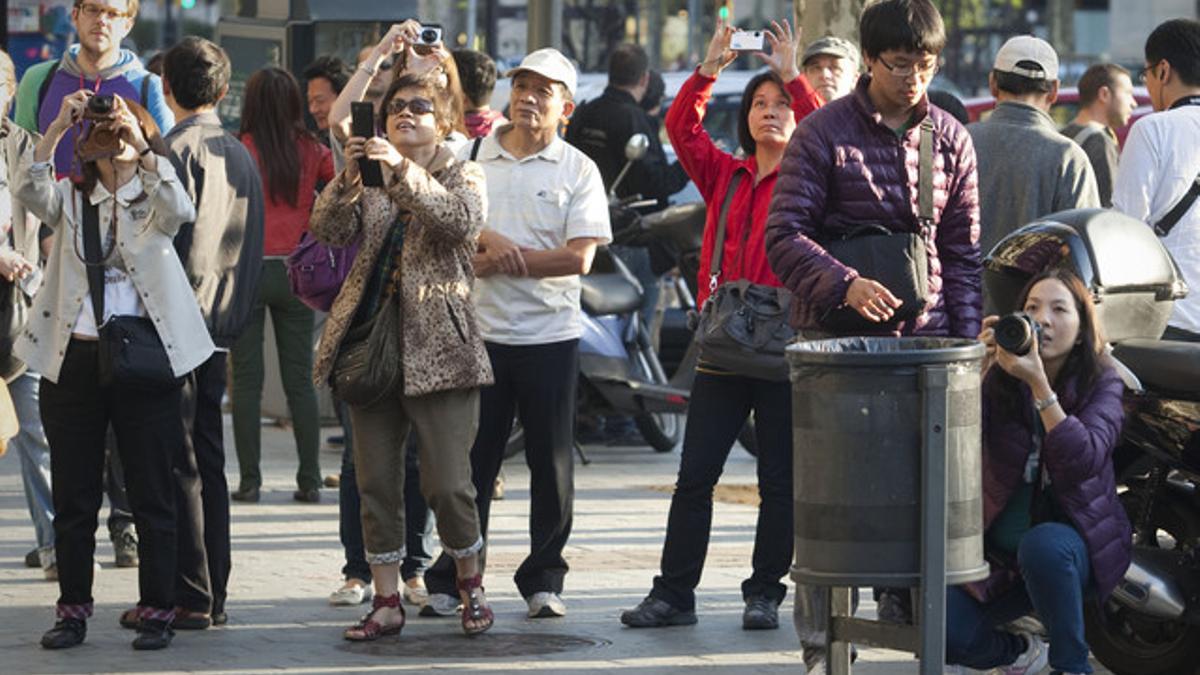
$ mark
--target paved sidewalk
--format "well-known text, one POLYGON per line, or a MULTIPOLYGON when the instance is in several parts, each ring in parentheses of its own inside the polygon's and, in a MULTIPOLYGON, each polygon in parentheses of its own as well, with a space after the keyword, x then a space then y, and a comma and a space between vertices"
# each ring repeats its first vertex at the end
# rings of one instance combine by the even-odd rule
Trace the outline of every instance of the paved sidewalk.
MULTIPOLYGON (((15 455, 0 461, 0 673, 149 672, 231 673, 281 671, 292 673, 465 671, 488 673, 527 671, 563 673, 679 673, 700 668, 705 673, 802 673, 795 634, 790 625, 791 597, 782 606, 783 625, 778 631, 742 632, 740 582, 748 572, 756 510, 745 506, 717 504, 710 552, 700 590, 697 626, 634 631, 619 625, 619 610, 635 605, 646 593, 658 564, 669 496, 649 488, 673 483, 679 453, 657 454, 645 448, 589 448, 592 465, 578 467, 575 527, 566 558, 572 566, 564 596, 570 610, 566 619, 530 620, 510 578, 527 547, 528 475, 521 461, 507 463, 507 498, 493 507, 487 588, 498 619, 492 632, 473 640, 462 636, 456 620, 419 618, 412 612, 403 636, 355 646, 341 640, 341 629, 355 621, 363 609, 329 607, 327 597, 340 583, 341 551, 337 536, 336 490, 323 490, 320 505, 300 505, 291 500, 295 462, 290 432, 276 427, 263 428, 265 485, 261 504, 233 506, 233 572, 228 604, 229 626, 202 632, 181 632, 164 652, 136 653, 128 645, 134 634, 117 627, 118 614, 136 599, 136 570, 115 569, 103 527, 96 555, 103 567, 95 579, 96 612, 84 647, 49 653, 38 646, 39 635, 52 624, 57 585, 42 581, 40 570, 24 569, 22 559, 33 543, 15 455)), ((853 672, 866 675, 917 672, 912 656, 883 650, 863 650, 853 672)), ((753 483, 754 460, 735 447, 722 482, 753 483)), ((322 450, 321 463, 326 475, 339 467, 340 451, 322 450)), ((236 465, 227 421, 231 484, 236 488, 236 465)), ((875 613, 868 592, 862 609, 866 617, 875 613)))

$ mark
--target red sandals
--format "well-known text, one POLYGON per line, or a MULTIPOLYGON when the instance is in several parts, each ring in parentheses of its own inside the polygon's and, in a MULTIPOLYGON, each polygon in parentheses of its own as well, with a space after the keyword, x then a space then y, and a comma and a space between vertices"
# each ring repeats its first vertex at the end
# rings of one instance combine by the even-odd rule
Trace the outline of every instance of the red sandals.
POLYGON ((467 592, 467 599, 463 605, 461 617, 463 630, 466 635, 471 636, 478 635, 490 629, 494 622, 494 613, 490 607, 480 602, 479 591, 483 591, 481 574, 477 574, 473 577, 456 579, 457 588, 460 593, 467 592), (473 627, 468 625, 469 622, 476 623, 481 621, 485 623, 473 627))
POLYGON ((372 610, 355 625, 347 629, 343 635, 345 640, 354 641, 373 641, 387 635, 395 635, 400 633, 404 627, 406 622, 405 612, 401 602, 401 597, 398 592, 389 596, 376 595, 372 604, 372 610), (373 617, 376 611, 383 608, 399 609, 401 618, 399 623, 385 626, 374 620, 373 617))

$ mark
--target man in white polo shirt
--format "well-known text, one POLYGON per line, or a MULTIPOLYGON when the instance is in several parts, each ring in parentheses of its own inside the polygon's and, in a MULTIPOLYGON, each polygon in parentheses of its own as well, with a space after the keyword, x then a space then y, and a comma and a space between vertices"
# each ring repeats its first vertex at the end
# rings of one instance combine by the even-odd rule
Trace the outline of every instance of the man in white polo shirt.
MULTIPOLYGON (((530 553, 515 573, 515 580, 533 618, 564 616, 566 609, 560 596, 568 566, 561 554, 571 531, 573 512, 573 450, 579 339, 582 333, 579 275, 589 271, 597 247, 611 240, 607 201, 599 170, 590 158, 558 137, 559 129, 575 108, 573 99, 577 78, 574 66, 554 48, 533 51, 511 72, 510 123, 462 150, 463 159, 473 156, 485 170, 488 188, 488 218, 475 262, 476 283, 474 294, 479 325, 492 363, 496 383, 481 391, 479 430, 471 455, 478 507, 485 539, 492 493, 515 414, 524 428, 526 461, 530 471, 530 553)), ((457 603, 451 561, 441 559, 426 575, 431 613, 442 613, 443 604, 457 603)))

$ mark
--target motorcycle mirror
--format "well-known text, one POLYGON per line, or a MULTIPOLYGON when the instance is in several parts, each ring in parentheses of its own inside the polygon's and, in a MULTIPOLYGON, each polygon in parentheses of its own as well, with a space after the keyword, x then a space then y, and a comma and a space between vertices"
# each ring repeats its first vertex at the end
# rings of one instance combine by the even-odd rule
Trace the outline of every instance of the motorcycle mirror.
POLYGON ((637 133, 630 137, 626 144, 624 153, 627 160, 631 161, 637 161, 643 158, 647 153, 649 145, 649 140, 645 133, 637 133))

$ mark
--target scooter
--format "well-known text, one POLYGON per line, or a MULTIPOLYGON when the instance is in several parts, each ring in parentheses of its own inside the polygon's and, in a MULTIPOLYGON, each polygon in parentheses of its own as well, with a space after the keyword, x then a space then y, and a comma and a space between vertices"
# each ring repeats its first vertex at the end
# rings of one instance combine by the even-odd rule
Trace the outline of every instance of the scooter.
POLYGON ((1161 340, 1174 301, 1186 296, 1188 289, 1181 273, 1161 243, 1146 224, 1113 211, 1079 210, 1055 214, 1022 227, 998 243, 984 262, 984 281, 997 307, 1011 307, 1020 289, 1032 274, 1062 264, 1074 270, 1093 292, 1099 322, 1112 345, 1111 355, 1126 379, 1125 425, 1113 458, 1122 499, 1134 531, 1132 563, 1109 599, 1084 605, 1088 644, 1098 660, 1117 675, 1194 675, 1200 671, 1200 343, 1161 340))

